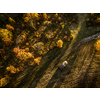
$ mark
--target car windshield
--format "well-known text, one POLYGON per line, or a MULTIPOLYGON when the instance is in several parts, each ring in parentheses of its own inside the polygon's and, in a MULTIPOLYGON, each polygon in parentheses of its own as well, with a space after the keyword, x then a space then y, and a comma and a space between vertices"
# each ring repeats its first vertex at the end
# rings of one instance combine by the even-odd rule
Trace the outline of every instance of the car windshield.
POLYGON ((65 67, 67 65, 64 61, 63 64, 65 67))

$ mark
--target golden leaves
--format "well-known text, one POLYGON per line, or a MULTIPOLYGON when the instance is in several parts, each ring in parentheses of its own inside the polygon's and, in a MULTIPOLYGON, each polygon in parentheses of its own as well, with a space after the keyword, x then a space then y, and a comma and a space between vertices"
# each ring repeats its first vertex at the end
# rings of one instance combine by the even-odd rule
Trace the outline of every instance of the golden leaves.
POLYGON ((9 71, 14 74, 19 72, 20 71, 19 68, 16 68, 12 65, 11 65, 5 69, 8 71, 9 71))
POLYGON ((19 47, 17 47, 13 49, 13 51, 16 55, 16 56, 18 59, 26 61, 28 58, 33 58, 35 57, 31 54, 33 53, 28 52, 29 51, 29 48, 23 49, 19 49, 19 47), (24 51, 28 51, 26 52, 24 51))
POLYGON ((15 24, 15 20, 13 18, 9 17, 9 19, 8 19, 11 24, 15 24))
POLYGON ((13 52, 16 54, 20 51, 19 46, 15 48, 14 47, 13 52))
POLYGON ((31 13, 26 13, 27 18, 28 17, 31 17, 31 13))
POLYGON ((28 22, 29 20, 28 16, 27 18, 26 16, 24 19, 24 22, 28 22))
POLYGON ((43 18, 46 20, 48 20, 48 17, 46 13, 43 13, 43 18))
POLYGON ((26 45, 29 46, 29 43, 27 41, 26 45))
POLYGON ((39 65, 40 61, 42 57, 38 57, 34 59, 34 62, 39 65))
POLYGON ((25 51, 28 52, 29 50, 29 48, 25 48, 25 51))
POLYGON ((19 68, 16 68, 16 73, 20 72, 19 68))
POLYGON ((64 27, 64 25, 62 25, 62 30, 64 27))
POLYGON ((56 19, 58 17, 58 13, 56 13, 55 15, 56 19))
POLYGON ((61 48, 63 44, 63 41, 61 40, 59 40, 56 42, 57 46, 57 47, 61 48))
POLYGON ((10 40, 12 39, 7 38, 3 38, 2 41, 5 42, 5 43, 8 47, 10 45, 11 46, 14 42, 10 40))
POLYGON ((10 67, 7 67, 6 70, 11 72, 12 73, 16 73, 16 68, 14 66, 10 65, 10 67))
POLYGON ((39 18, 37 17, 39 17, 39 14, 37 13, 35 13, 35 17, 39 18))
POLYGON ((96 50, 100 50, 100 40, 97 41, 95 47, 96 45, 96 50))
POLYGON ((8 24, 6 24, 6 28, 11 31, 15 30, 14 29, 14 27, 8 24))
POLYGON ((37 20, 41 19, 40 18, 39 16, 41 16, 37 13, 31 13, 32 18, 34 19, 35 18, 37 20))
POLYGON ((100 17, 97 17, 97 22, 100 22, 100 17))
POLYGON ((21 35, 22 39, 25 40, 26 38, 26 36, 25 35, 21 35))
POLYGON ((94 16, 95 13, 91 13, 91 16, 94 16))
POLYGON ((7 84, 7 80, 5 76, 4 78, 1 78, 0 81, 0 87, 5 86, 7 84))

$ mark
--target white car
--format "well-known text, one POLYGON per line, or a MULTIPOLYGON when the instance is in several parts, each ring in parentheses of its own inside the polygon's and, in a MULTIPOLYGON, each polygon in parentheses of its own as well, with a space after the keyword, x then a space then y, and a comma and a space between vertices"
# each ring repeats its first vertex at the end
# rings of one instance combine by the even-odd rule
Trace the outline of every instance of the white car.
POLYGON ((57 68, 61 70, 66 66, 67 64, 68 66, 68 62, 66 61, 65 61, 57 68))

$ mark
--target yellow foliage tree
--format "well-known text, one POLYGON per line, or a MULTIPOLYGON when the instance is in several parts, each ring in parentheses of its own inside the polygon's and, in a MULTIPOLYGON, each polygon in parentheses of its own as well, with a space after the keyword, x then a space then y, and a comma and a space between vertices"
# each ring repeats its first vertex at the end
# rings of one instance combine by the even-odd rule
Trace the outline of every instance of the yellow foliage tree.
POLYGON ((37 20, 39 20, 39 16, 41 16, 37 13, 31 13, 32 18, 34 19, 35 18, 37 20))
POLYGON ((28 17, 31 17, 31 13, 26 13, 27 18, 28 17))
POLYGON ((15 30, 14 29, 14 27, 8 24, 6 24, 6 28, 11 31, 15 30))
POLYGON ((97 17, 97 22, 100 22, 100 17, 97 17))
POLYGON ((39 65, 40 61, 42 57, 38 57, 34 59, 34 62, 39 65))
POLYGON ((37 17, 39 17, 39 14, 37 13, 35 13, 35 17, 39 18, 37 17))
POLYGON ((26 16, 24 19, 24 22, 28 22, 29 20, 28 16, 27 18, 26 16))
POLYGON ((0 81, 0 87, 5 86, 7 84, 7 80, 5 76, 4 78, 1 78, 0 81))
POLYGON ((46 21, 48 18, 48 17, 46 13, 43 13, 43 17, 46 21))
POLYGON ((55 15, 56 19, 58 17, 58 13, 56 13, 55 15))
POLYGON ((6 43, 5 44, 8 46, 9 44, 11 46, 14 42, 10 40, 12 39, 6 38, 2 38, 2 41, 6 43))
POLYGON ((9 19, 8 19, 11 24, 15 24, 15 20, 13 18, 9 17, 9 19))
POLYGON ((61 40, 59 40, 56 42, 57 46, 57 47, 61 48, 63 44, 63 41, 61 40))
POLYGON ((96 43, 96 50, 100 50, 100 41, 99 39, 96 43))
POLYGON ((11 72, 12 73, 16 73, 16 68, 14 66, 10 65, 10 66, 6 68, 6 70, 11 72))

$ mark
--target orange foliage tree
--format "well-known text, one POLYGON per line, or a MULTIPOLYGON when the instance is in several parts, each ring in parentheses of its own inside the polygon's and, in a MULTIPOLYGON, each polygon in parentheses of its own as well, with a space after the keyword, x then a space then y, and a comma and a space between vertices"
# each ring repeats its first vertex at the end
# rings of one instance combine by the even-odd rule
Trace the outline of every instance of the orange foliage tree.
POLYGON ((10 46, 15 42, 11 41, 11 39, 7 38, 3 38, 2 40, 7 46, 11 45, 10 46))

